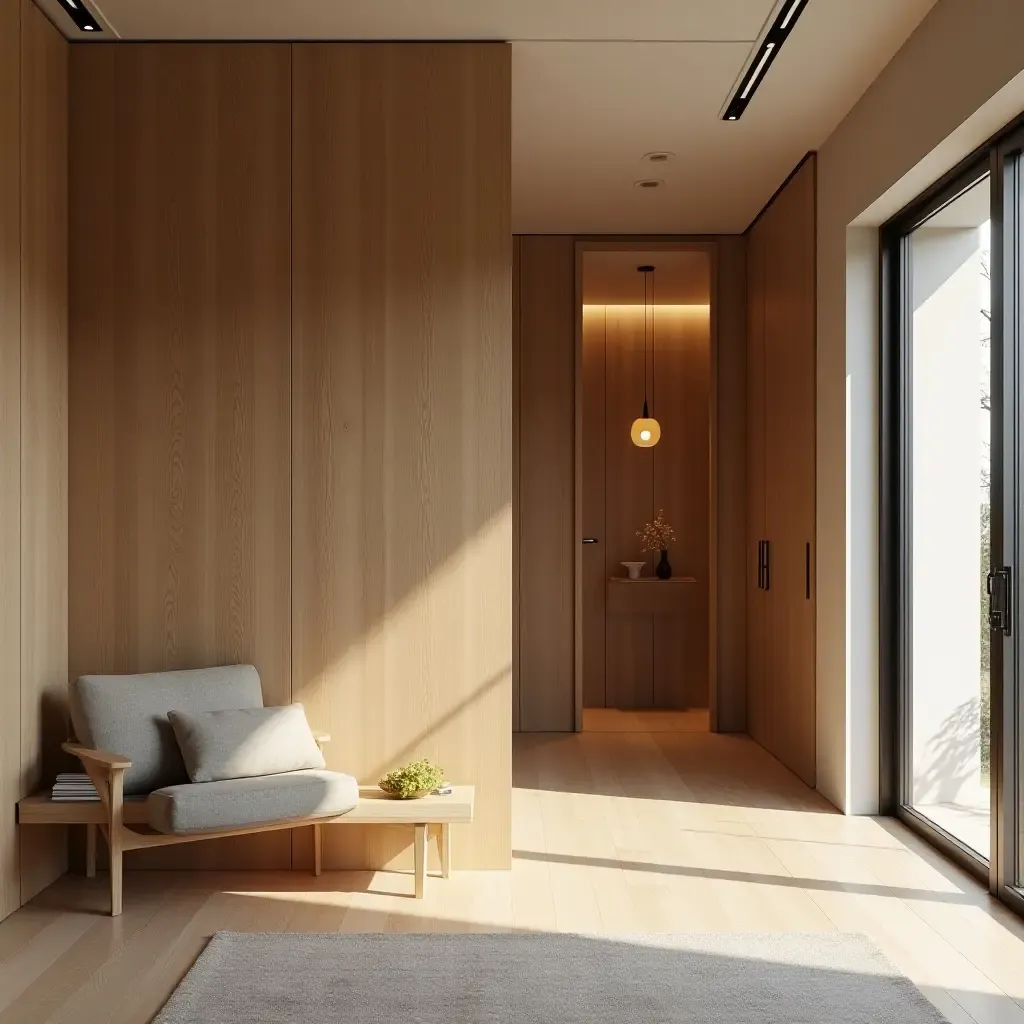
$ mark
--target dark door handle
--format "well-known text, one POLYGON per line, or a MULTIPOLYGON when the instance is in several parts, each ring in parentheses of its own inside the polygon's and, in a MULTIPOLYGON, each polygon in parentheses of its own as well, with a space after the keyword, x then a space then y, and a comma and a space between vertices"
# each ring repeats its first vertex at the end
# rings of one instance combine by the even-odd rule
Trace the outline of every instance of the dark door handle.
POLYGON ((770 562, 770 540, 763 540, 763 589, 766 591, 770 590, 771 575, 770 562))
POLYGON ((758 544, 757 558, 758 560, 757 570, 758 574, 757 579, 758 588, 763 590, 766 589, 766 570, 765 553, 766 541, 759 539, 758 544))
POLYGON ((805 599, 811 600, 811 546, 809 541, 805 546, 805 599))
POLYGON ((989 620, 990 630, 999 631, 1008 636, 1012 633, 1012 606, 1011 571, 1009 567, 1003 567, 989 572, 987 579, 987 590, 989 598, 989 620))
POLYGON ((599 540, 595 537, 585 537, 581 539, 583 544, 597 544, 599 540))

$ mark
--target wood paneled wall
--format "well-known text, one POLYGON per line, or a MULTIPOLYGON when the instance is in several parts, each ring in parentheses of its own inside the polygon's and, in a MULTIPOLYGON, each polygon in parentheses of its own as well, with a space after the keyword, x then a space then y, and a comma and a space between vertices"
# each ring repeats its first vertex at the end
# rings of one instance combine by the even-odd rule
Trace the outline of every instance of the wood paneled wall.
MULTIPOLYGON (((598 543, 584 548, 584 618, 583 622, 584 706, 628 709, 709 707, 709 522, 711 509, 709 430, 710 321, 708 307, 658 306, 656 360, 652 360, 649 345, 651 410, 662 426, 662 439, 654 449, 637 449, 628 433, 644 393, 645 355, 644 307, 589 305, 583 312, 583 534, 597 537, 598 543), (652 575, 658 554, 641 554, 636 530, 656 515, 662 509, 678 535, 670 555, 675 576, 693 576, 697 582, 685 590, 678 615, 669 617, 606 613, 605 597, 608 577, 623 575, 621 560, 648 560, 645 575, 652 575)), ((704 291, 710 292, 710 258, 705 269, 704 291)))
POLYGON ((15 802, 55 768, 63 735, 67 664, 67 505, 66 482, 67 406, 67 43, 29 0, 0 0, 0 796, 0 917, 11 912, 66 870, 66 843, 63 829, 43 830, 19 838, 14 819, 15 802))
POLYGON ((20 727, 21 645, 21 572, 20 517, 21 438, 20 431, 21 391, 21 203, 20 186, 21 170, 20 107, 21 83, 20 22, 23 0, 0 0, 0 716, 3 724, 0 730, 0 915, 5 916, 20 906, 20 877, 15 805, 21 794, 21 734, 20 727))
POLYGON ((748 465, 749 491, 747 552, 748 606, 748 702, 750 735, 813 787, 816 771, 815 606, 814 556, 815 520, 815 363, 816 241, 815 160, 812 155, 799 168, 749 232, 748 465), (770 579, 768 590, 757 587, 757 541, 770 543, 770 579))
MULTIPOLYGON (((533 331, 517 330, 519 346, 543 342, 538 355, 554 367, 564 367, 574 351, 577 336, 566 324, 575 307, 575 242, 647 244, 706 244, 713 253, 710 376, 710 424, 712 459, 708 467, 711 516, 708 529, 710 563, 708 604, 709 681, 712 721, 721 731, 743 731, 746 725, 745 450, 746 239, 742 236, 629 238, 606 236, 517 236, 520 252, 516 308, 518 322, 538 325, 533 331), (537 260, 550 284, 529 294, 522 286, 524 274, 530 276, 529 260, 537 260)), ((562 490, 536 490, 536 497, 527 497, 527 478, 545 479, 569 471, 564 454, 576 427, 571 411, 578 387, 586 386, 588 373, 585 350, 573 389, 560 373, 557 392, 549 392, 549 403, 559 402, 560 409, 545 410, 545 443, 522 444, 519 453, 519 523, 541 519, 558 555, 547 560, 529 559, 521 543, 516 564, 520 595, 533 588, 529 610, 520 598, 520 616, 533 615, 538 621, 559 620, 576 565, 575 542, 564 533, 575 514, 574 503, 562 490)), ((560 632, 554 647, 544 639, 544 632, 524 633, 521 625, 516 647, 521 665, 529 663, 542 669, 520 674, 516 708, 558 708, 560 724, 546 727, 565 731, 573 729, 573 715, 560 711, 573 696, 574 681, 558 668, 572 655, 572 633, 560 632)), ((581 560, 583 600, 595 592, 585 552, 581 560)), ((604 430, 604 423, 591 417, 584 404, 581 431, 604 430)), ((519 386, 519 416, 525 419, 529 398, 525 388, 519 386)), ((582 535, 595 535, 597 523, 583 519, 582 535)), ((524 716, 519 728, 529 730, 524 716)), ((584 679, 593 675, 584 665, 584 679)))
MULTIPOLYGON (((312 724, 333 734, 328 763, 368 781, 417 755, 435 758, 452 778, 478 785, 478 821, 456 845, 462 867, 507 867, 510 857, 511 491, 510 105, 508 48, 502 45, 143 44, 74 48, 72 66, 70 490, 72 504, 70 633, 71 673, 146 670, 250 660, 259 667, 267 703, 305 701, 312 724)), ((234 867, 305 865, 308 835, 271 834, 195 845, 142 863, 234 867)), ((411 842, 405 831, 331 831, 324 848, 327 867, 392 864, 411 842)))
MULTIPOLYGON (((295 47, 294 198, 294 696, 307 704, 311 719, 333 732, 328 762, 369 780, 411 758, 429 755, 454 779, 477 784, 476 821, 455 844, 460 867, 503 868, 510 866, 512 502, 511 399, 510 60, 505 45, 307 45, 295 47)), ((338 829, 325 836, 325 863, 330 867, 388 864, 409 844, 405 831, 338 829)))
POLYGON ((714 511, 709 526, 710 559, 718 571, 711 573, 709 598, 711 650, 709 680, 712 726, 723 732, 745 732, 747 728, 746 583, 747 427, 746 423, 747 239, 742 236, 721 236, 716 241, 717 256, 713 278, 711 372, 711 422, 713 459, 709 468, 714 511))
MULTIPOLYGON (((68 44, 33 3, 22 4, 22 115, 21 432, 21 481, 22 795, 30 794, 55 773, 61 760, 60 744, 66 737, 66 704, 68 653, 68 44)), ((36 835, 22 835, 22 901, 29 899, 66 870, 66 841, 46 829, 36 835)))
POLYGON ((574 721, 575 538, 574 399, 576 383, 575 333, 576 329, 574 242, 571 236, 519 236, 515 271, 517 312, 518 388, 518 670, 517 728, 525 732, 572 731, 574 721))
MULTIPOLYGON (((288 45, 188 45, 76 46, 72 53, 70 451, 71 539, 70 673, 149 671, 251 660, 260 670, 266 703, 287 703, 291 697, 290 427, 291 313, 290 209, 291 49, 288 45)), ((288 833, 270 833, 136 858, 151 864, 288 867, 291 855, 288 833)))

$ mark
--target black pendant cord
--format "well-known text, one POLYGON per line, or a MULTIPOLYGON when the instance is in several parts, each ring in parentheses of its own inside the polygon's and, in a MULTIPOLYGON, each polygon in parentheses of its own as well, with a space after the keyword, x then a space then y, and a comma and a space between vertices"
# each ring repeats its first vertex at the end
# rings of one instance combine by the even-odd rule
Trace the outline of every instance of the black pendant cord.
POLYGON ((644 350, 645 358, 644 404, 643 411, 643 416, 645 419, 649 417, 648 402, 648 382, 647 339, 648 332, 647 317, 649 305, 648 298, 648 290, 649 274, 646 270, 644 274, 645 298, 644 350))
POLYGON ((655 284, 652 268, 651 277, 651 359, 652 363, 651 384, 651 392, 654 392, 656 377, 656 297, 655 284))
MULTIPOLYGON (((655 268, 649 265, 645 265, 636 268, 644 275, 644 370, 645 371, 643 416, 644 420, 650 418, 648 396, 648 372, 647 339, 648 309, 650 306, 651 322, 652 350, 652 365, 656 357, 653 351, 654 345, 655 324, 654 299, 654 287, 652 274, 655 268)), ((656 371, 656 365, 651 368, 656 371)))

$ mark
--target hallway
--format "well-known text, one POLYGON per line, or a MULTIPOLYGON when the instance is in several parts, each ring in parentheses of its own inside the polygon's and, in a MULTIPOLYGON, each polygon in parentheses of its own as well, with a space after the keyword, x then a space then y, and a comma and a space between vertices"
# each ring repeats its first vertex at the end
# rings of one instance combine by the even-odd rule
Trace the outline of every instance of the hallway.
POLYGON ((213 932, 220 930, 264 931, 549 930, 607 933, 687 931, 854 931, 867 933, 955 1024, 1024 1024, 1024 925, 963 874, 893 821, 843 817, 748 738, 710 734, 622 732, 515 736, 512 872, 457 872, 448 883, 430 879, 424 901, 409 899, 409 877, 398 873, 328 873, 316 880, 303 873, 137 873, 127 878, 125 915, 116 922, 104 916, 105 883, 68 875, 31 904, 0 924, 0 1024, 55 1021, 138 1023, 149 1021, 213 932))

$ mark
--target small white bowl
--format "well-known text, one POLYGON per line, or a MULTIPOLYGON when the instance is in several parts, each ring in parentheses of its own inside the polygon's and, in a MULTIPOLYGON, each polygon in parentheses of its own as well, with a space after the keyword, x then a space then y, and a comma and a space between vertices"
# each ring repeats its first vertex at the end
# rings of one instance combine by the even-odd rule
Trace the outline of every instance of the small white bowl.
POLYGON ((620 563, 627 569, 628 578, 632 580, 640 579, 642 570, 647 563, 644 561, 624 561, 620 563))

